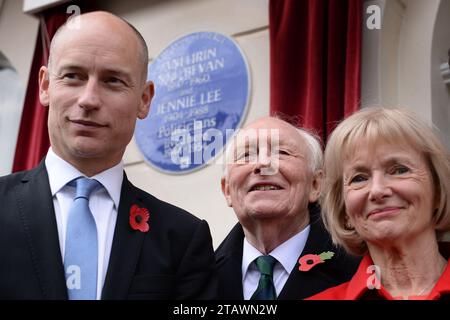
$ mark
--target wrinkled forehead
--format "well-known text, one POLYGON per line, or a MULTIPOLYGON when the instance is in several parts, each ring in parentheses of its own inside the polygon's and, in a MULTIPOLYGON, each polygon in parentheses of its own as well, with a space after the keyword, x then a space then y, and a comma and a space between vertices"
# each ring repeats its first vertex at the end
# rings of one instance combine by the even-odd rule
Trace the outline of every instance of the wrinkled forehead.
POLYGON ((81 15, 77 25, 68 22, 59 29, 52 40, 51 47, 51 54, 57 54, 61 51, 65 52, 70 49, 74 49, 93 46, 102 49, 107 49, 111 52, 123 54, 130 53, 128 54, 137 53, 139 48, 139 41, 131 28, 123 21, 115 17, 111 17, 103 14, 91 15, 81 15))
POLYGON ((226 149, 225 159, 227 164, 232 164, 243 154, 249 152, 253 154, 260 154, 273 155, 277 154, 280 149, 287 149, 289 153, 296 154, 299 156, 309 156, 309 150, 303 138, 295 127, 287 128, 272 126, 249 126, 238 131, 235 135, 226 149))
POLYGON ((288 146, 297 149, 303 149, 305 143, 303 138, 295 128, 291 126, 285 126, 267 125, 265 126, 250 126, 238 131, 234 139, 234 147, 237 148, 247 147, 260 148, 267 148, 271 149, 280 146, 288 146))
POLYGON ((108 37, 107 34, 108 30, 104 28, 100 28, 89 32, 84 32, 81 30, 69 30, 66 28, 58 37, 52 47, 54 53, 70 49, 75 50, 81 48, 94 46, 100 49, 104 48, 111 52, 118 52, 123 54, 127 53, 137 52, 138 42, 132 34, 125 34, 118 32, 113 35, 115 36, 108 37))

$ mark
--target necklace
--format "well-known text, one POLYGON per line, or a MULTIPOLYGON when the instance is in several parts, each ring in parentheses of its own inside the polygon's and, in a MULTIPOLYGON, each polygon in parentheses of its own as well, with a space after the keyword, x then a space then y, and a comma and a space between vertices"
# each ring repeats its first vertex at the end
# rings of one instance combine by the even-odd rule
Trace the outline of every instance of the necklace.
POLYGON ((434 286, 435 282, 432 283, 432 284, 426 287, 419 292, 415 295, 413 296, 418 297, 425 296, 425 293, 429 293, 429 292, 434 286))
POLYGON ((420 296, 424 294, 427 289, 431 289, 434 285, 434 282, 432 285, 423 289, 415 295, 418 296, 420 296))
POLYGON ((441 271, 440 271, 438 276, 429 285, 425 287, 417 293, 409 296, 398 296, 394 297, 394 299, 403 300, 425 300, 434 287, 435 286, 447 265, 448 264, 445 260, 441 267, 441 271))
POLYGON ((428 292, 433 288, 437 281, 437 280, 433 282, 429 285, 416 294, 415 294, 408 296, 404 296, 396 297, 396 299, 403 300, 425 300, 428 295, 428 294, 425 295, 424 293, 428 292))

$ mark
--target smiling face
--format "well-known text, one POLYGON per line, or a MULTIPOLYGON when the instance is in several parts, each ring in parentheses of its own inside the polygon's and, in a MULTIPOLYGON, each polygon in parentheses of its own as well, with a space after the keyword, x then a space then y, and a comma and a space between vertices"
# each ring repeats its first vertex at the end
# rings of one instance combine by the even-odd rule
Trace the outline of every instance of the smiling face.
POLYGON ((432 221, 433 212, 437 207, 434 194, 433 179, 425 158, 411 147, 406 145, 402 148, 397 144, 393 144, 383 141, 379 141, 374 145, 370 145, 365 139, 361 139, 344 163, 343 177, 344 181, 344 199, 346 211, 350 222, 362 239, 370 243, 380 245, 411 239, 427 232, 433 232, 434 228, 432 221))
POLYGON ((308 223, 308 204, 317 200, 320 190, 320 180, 311 171, 309 164, 309 150, 303 138, 294 127, 283 121, 272 118, 263 118, 246 127, 237 137, 234 155, 228 165, 226 177, 222 179, 222 190, 229 206, 233 208, 240 222, 245 226, 251 224, 256 220, 265 219, 275 219, 296 225, 308 223), (278 141, 271 141, 274 136, 278 136, 278 141), (249 139, 238 139, 245 135, 249 139))
POLYGON ((71 29, 67 27, 58 36, 58 40, 52 49, 51 71, 43 66, 40 71, 40 99, 42 104, 49 107, 48 127, 52 148, 61 157, 76 166, 87 159, 96 159, 96 163, 102 163, 103 170, 118 163, 121 159, 125 149, 133 134, 137 117, 142 119, 147 116, 153 92, 152 84, 142 81, 142 65, 139 58, 141 48, 137 38, 129 26, 116 17, 103 13, 91 13, 81 17, 80 29, 71 29))

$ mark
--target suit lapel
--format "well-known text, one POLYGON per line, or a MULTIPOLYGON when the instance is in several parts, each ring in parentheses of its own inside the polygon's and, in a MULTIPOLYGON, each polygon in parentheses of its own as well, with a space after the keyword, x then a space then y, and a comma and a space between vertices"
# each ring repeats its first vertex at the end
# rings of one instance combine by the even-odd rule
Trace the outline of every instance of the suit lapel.
POLYGON ((136 204, 142 208, 142 200, 138 197, 139 192, 128 180, 124 172, 124 178, 122 186, 120 201, 117 219, 107 273, 102 293, 102 299, 126 299, 129 288, 133 277, 144 239, 145 233, 131 229, 129 219, 131 205, 136 204))
MULTIPOLYGON (((298 253, 297 262, 283 288, 279 295, 278 299, 283 300, 299 300, 309 297, 330 287, 335 286, 351 278, 359 264, 359 259, 351 258, 346 255, 344 251, 333 246, 329 235, 324 228, 320 216, 320 207, 316 204, 311 204, 309 208, 310 216, 310 231, 304 248, 302 252, 298 253), (331 251, 335 252, 335 256, 326 262, 317 265, 307 272, 298 271, 299 266, 298 259, 302 256, 308 254, 319 254, 326 251, 331 251)), ((219 274, 221 295, 221 299, 243 299, 242 278, 242 273, 241 268, 242 262, 244 233, 241 225, 238 223, 232 230, 216 251, 216 263, 219 274)))
POLYGON ((62 260, 56 221, 48 177, 43 160, 37 168, 28 172, 24 177, 21 184, 16 189, 16 194, 20 217, 33 263, 33 267, 38 279, 44 299, 67 299, 67 292, 65 281, 64 269, 62 260))
MULTIPOLYGON (((325 251, 335 251, 330 239, 323 227, 320 218, 314 210, 311 210, 311 227, 305 247, 301 253, 298 253, 297 262, 281 292, 278 299, 283 300, 300 300, 310 296, 329 287, 335 283, 331 276, 335 267, 334 261, 330 259, 330 263, 319 264, 307 272, 302 272, 298 270, 299 266, 298 259, 302 256, 308 254, 319 254, 325 251)), ((242 273, 242 266, 243 244, 244 235, 241 224, 237 224, 232 230, 225 241, 223 242, 224 246, 217 249, 217 267, 220 273, 219 278, 221 279, 220 290, 220 297, 224 299, 237 300, 243 300, 242 273)))
POLYGON ((349 280, 355 272, 359 264, 358 258, 348 256, 342 248, 338 248, 333 245, 330 237, 323 225, 320 215, 320 207, 314 204, 310 208, 310 223, 311 229, 304 249, 298 257, 297 262, 288 279, 279 297, 281 299, 294 300, 304 299, 324 290, 349 280), (299 271, 299 266, 298 259, 307 254, 319 254, 328 251, 333 251, 335 255, 324 263, 318 264, 308 271, 299 271))
POLYGON ((232 300, 243 300, 242 271, 242 266, 243 244, 244 234, 241 225, 237 224, 232 230, 229 235, 228 241, 224 242, 224 248, 218 249, 217 262, 217 268, 220 274, 220 298, 232 300))
POLYGON ((317 288, 329 277, 321 271, 322 263, 316 266, 307 272, 299 271, 299 267, 298 258, 307 254, 319 254, 325 251, 333 250, 329 239, 318 221, 312 221, 310 225, 310 232, 306 243, 304 249, 297 258, 297 262, 279 296, 279 299, 288 300, 299 300, 310 296, 317 292, 317 288))

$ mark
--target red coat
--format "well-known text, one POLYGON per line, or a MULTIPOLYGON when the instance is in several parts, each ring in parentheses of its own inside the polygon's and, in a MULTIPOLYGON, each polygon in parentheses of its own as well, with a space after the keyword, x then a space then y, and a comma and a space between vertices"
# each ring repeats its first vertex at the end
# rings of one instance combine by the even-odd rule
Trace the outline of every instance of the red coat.
MULTIPOLYGON (((374 300, 397 300, 385 290, 382 285, 377 289, 368 289, 368 282, 371 283, 374 276, 374 272, 367 271, 370 266, 373 265, 373 261, 369 255, 366 255, 361 262, 357 271, 350 281, 344 283, 326 290, 313 296, 308 298, 307 300, 374 300)), ((450 264, 449 261, 443 273, 438 280, 436 284, 428 296, 424 296, 416 297, 412 296, 408 299, 415 300, 419 299, 428 300, 436 300, 441 299, 445 296, 450 297, 450 264)))

